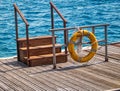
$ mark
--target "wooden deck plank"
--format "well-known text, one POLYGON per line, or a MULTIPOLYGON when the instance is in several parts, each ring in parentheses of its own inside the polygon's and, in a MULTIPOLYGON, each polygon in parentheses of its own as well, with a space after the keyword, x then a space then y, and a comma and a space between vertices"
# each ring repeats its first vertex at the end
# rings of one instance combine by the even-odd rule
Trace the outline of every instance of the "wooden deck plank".
MULTIPOLYGON (((56 85, 63 89, 63 88, 67 90, 68 89, 70 89, 74 91, 78 91, 76 89, 72 87, 70 83, 67 84, 63 79, 59 79, 59 77, 53 77, 51 74, 50 76, 48 71, 47 73, 41 73, 40 75, 36 75, 36 78, 41 78, 47 80, 47 81, 55 83, 56 85), (49 79, 48 80, 48 78, 49 78, 49 79)), ((35 69, 36 70, 38 70, 33 68, 32 71, 33 69, 33 73, 35 69)), ((54 71, 54 70, 53 69, 53 71, 54 71)), ((54 75, 54 72, 53 73, 54 75)), ((35 75, 36 74, 34 74, 34 75, 35 75)))
MULTIPOLYGON (((32 82, 31 81, 24 78, 14 73, 14 75, 12 72, 8 72, 8 74, 17 79, 17 80, 22 82, 27 85, 33 89, 37 91, 39 91, 37 90, 43 91, 41 90, 46 91, 41 88, 36 84, 32 82)), ((23 74, 23 76, 24 76, 24 75, 23 74)), ((27 76, 27 78, 28 78, 28 77, 27 76)))
POLYGON ((13 91, 15 90, 11 88, 4 83, 5 82, 0 81, 0 88, 4 89, 4 91, 13 91))
MULTIPOLYGON (((80 70, 81 72, 81 67, 80 70)), ((85 68, 87 68, 86 66, 85 68)), ((97 67, 97 66, 96 65, 96 67, 97 67)))
MULTIPOLYGON (((41 82, 42 79, 42 82, 46 82, 44 83, 51 87, 57 89, 55 90, 60 89, 63 91, 67 91, 67 90, 63 88, 64 87, 57 85, 59 84, 54 83, 54 79, 53 81, 50 80, 49 82, 48 77, 46 78, 42 77, 44 76, 39 77, 33 76, 37 73, 39 73, 41 75, 44 70, 41 70, 37 68, 42 66, 39 66, 35 67, 31 67, 30 70, 26 69, 21 71, 28 75, 36 79, 41 82), (35 68, 36 68, 36 69, 35 70, 35 68)), ((46 66, 47 68, 49 67, 47 66, 46 66)), ((44 67, 43 66, 43 68, 44 68, 44 67)), ((51 69, 50 68, 50 70, 51 70, 51 69)))
POLYGON ((32 77, 27 75, 23 73, 22 69, 20 70, 16 73, 23 75, 22 77, 32 82, 42 88, 42 89, 51 91, 55 91, 55 89, 50 87, 48 87, 50 86, 43 83, 45 82, 40 82, 32 77))
POLYGON ((115 42, 117 43, 112 43, 109 45, 117 46, 115 47, 120 47, 120 42, 115 42))
POLYGON ((8 74, 6 74, 2 76, 4 77, 10 81, 15 84, 19 87, 23 89, 25 90, 23 91, 34 91, 34 89, 33 89, 21 81, 8 74))
MULTIPOLYGON (((25 88, 23 89, 31 91, 38 90, 38 88, 33 84, 29 81, 24 79, 16 74, 16 73, 13 72, 13 70, 8 71, 4 72, 5 73, 1 75, 7 79, 12 81, 10 82, 14 83, 22 88, 25 88), (13 80, 11 80, 11 79, 12 79, 13 80)), ((0 69, 2 67, 1 65, 0 69)), ((5 68, 4 68, 4 69, 8 70, 5 68)), ((40 91, 42 91, 41 89, 40 91)), ((18 70, 17 69, 17 71, 18 71, 18 70)), ((39 87, 39 89, 40 89, 40 88, 39 87)))
POLYGON ((12 60, 9 60, 9 62, 8 62, 8 60, 5 60, 4 61, 2 60, 2 61, 0 61, 0 62, 2 65, 0 66, 0 70, 1 68, 5 70, 1 73, 1 76, 2 76, 8 80, 12 82, 11 84, 15 84, 17 86, 24 89, 25 91, 34 91, 35 90, 30 87, 22 82, 21 82, 22 81, 17 79, 17 78, 14 78, 14 76, 11 76, 15 74, 13 72, 12 75, 10 75, 8 74, 9 71, 11 73, 12 70, 18 70, 16 68, 19 68, 19 67, 15 67, 13 68, 11 67, 11 65, 8 65, 8 63, 12 60), (8 63, 7 63, 8 62, 8 63), (3 63, 3 64, 2 63, 3 63), (7 63, 7 64, 6 63, 7 63), (4 74, 3 74, 4 73, 4 74))
POLYGON ((116 88, 114 89, 104 90, 107 91, 120 91, 120 88, 116 88))
POLYGON ((68 91, 63 88, 57 85, 53 82, 52 82, 40 77, 38 77, 31 75, 32 77, 40 82, 41 82, 50 87, 56 89, 56 90, 60 88, 62 91, 68 91))
MULTIPOLYGON (((108 57, 111 58, 115 59, 120 60, 120 47, 117 47, 112 45, 108 45, 108 57)), ((104 46, 100 46, 97 51, 97 54, 104 56, 105 54, 105 47, 104 46)), ((85 51, 88 52, 91 50, 89 49, 87 50, 85 51)))
POLYGON ((110 64, 114 66, 115 67, 119 68, 120 64, 120 61, 112 60, 110 60, 110 64))
MULTIPOLYGON (((75 90, 75 87, 81 89, 83 89, 79 86, 77 86, 68 81, 64 80, 66 79, 61 78, 61 75, 57 75, 56 77, 54 69, 52 72, 48 72, 44 74, 44 73, 39 74, 42 75, 40 74, 44 75, 48 77, 44 78, 44 76, 40 77, 38 76, 40 75, 36 76, 38 75, 34 75, 38 73, 42 70, 47 70, 43 68, 46 68, 44 67, 34 67, 36 68, 32 68, 32 72, 30 73, 29 71, 29 75, 39 80, 41 79, 45 79, 46 79, 47 83, 48 81, 46 78, 52 78, 54 80, 51 82, 57 81, 55 80, 61 80, 62 82, 62 84, 66 84, 66 85, 70 86, 69 88, 70 90, 72 88, 70 88, 71 86, 73 89, 73 86, 75 90), (37 70, 39 71, 36 71, 37 70), (54 75, 55 75, 55 76, 54 77, 54 75), (40 79, 39 79, 39 78, 40 78, 40 79)), ((63 87, 60 87, 58 84, 59 88, 61 88, 63 87)), ((47 68, 48 68, 48 67, 47 66, 47 68)), ((70 78, 70 80, 71 80, 71 79, 70 78)), ((49 81, 49 82, 50 82, 51 81, 49 81)), ((58 82, 59 82, 60 81, 58 81, 58 82)), ((53 83, 53 84, 54 84, 55 83, 53 83)), ((56 86, 56 85, 55 84, 55 86, 56 86)), ((67 89, 67 88, 66 87, 66 89, 67 89)))
MULTIPOLYGON (((62 83, 64 85, 70 86, 68 88, 72 90, 73 88, 75 91, 77 91, 77 90, 83 90, 83 88, 81 88, 80 86, 77 86, 81 84, 75 85, 74 83, 72 83, 59 75, 57 75, 54 72, 50 72, 46 74, 44 73, 43 76, 49 77, 49 78, 62 83), (72 89, 71 89, 72 88, 72 89)), ((37 76, 39 76, 38 74, 37 76)))
POLYGON ((24 91, 24 90, 15 84, 10 81, 4 77, 5 76, 0 75, 0 81, 4 83, 8 86, 16 91, 24 91))
MULTIPOLYGON (((108 57, 111 58, 115 59, 120 60, 120 48, 115 46, 109 45, 108 46, 108 57)), ((104 56, 105 55, 105 51, 104 46, 100 48, 97 52, 97 54, 103 55, 104 56)))
POLYGON ((61 80, 58 78, 46 75, 47 74, 43 74, 36 76, 42 78, 43 78, 49 81, 53 82, 57 85, 67 90, 69 89, 73 91, 77 91, 77 89, 71 86, 68 82, 68 85, 65 81, 61 80), (49 79, 48 80, 48 78, 49 78, 49 79))
MULTIPOLYGON (((54 71, 50 71, 48 75, 49 77, 49 75, 55 77, 59 78, 58 77, 61 79, 68 82, 64 82, 65 84, 70 83, 72 83, 72 87, 78 86, 77 88, 80 90, 86 91, 87 89, 87 91, 91 89, 93 90, 93 87, 91 87, 83 83, 78 79, 75 78, 70 75, 68 75, 65 73, 58 71, 52 70, 54 71), (74 86, 74 85, 75 85, 76 86, 74 86)), ((42 70, 49 70, 42 67, 37 67, 37 69, 42 70)), ((36 73, 37 74, 31 76, 37 77, 36 76, 36 75, 40 75, 36 73)), ((94 88, 96 91, 98 90, 94 88)))
MULTIPOLYGON (((97 81, 107 87, 108 86, 111 88, 116 88, 120 87, 119 81, 117 81, 111 80, 111 79, 104 76, 104 77, 98 74, 95 74, 88 71, 86 71, 84 72, 82 69, 83 74, 86 72, 87 72, 87 76, 85 77, 90 76, 92 76, 89 78, 94 79, 95 83, 95 85, 97 81)), ((81 71, 80 70, 80 72, 81 72, 81 71)), ((85 75, 84 74, 84 76, 85 76, 85 75)), ((105 89, 106 89, 106 88, 105 87, 105 89)))
MULTIPOLYGON (((21 79, 22 77, 21 82, 22 80, 23 79, 29 81, 29 83, 34 83, 33 87, 35 85, 40 87, 38 88, 40 91, 44 91, 49 89, 49 91, 54 91, 54 89, 50 88, 50 87, 43 84, 28 76, 21 71, 19 70, 21 69, 14 70, 14 67, 12 71, 12 73, 13 73, 15 77, 16 75, 19 79, 19 76, 21 79), (43 88, 44 88, 44 89, 43 90, 43 88)), ((9 74, 13 75, 10 73, 9 73, 9 74)), ((25 83, 24 80, 23 83, 25 83)), ((17 68, 18 68, 18 67, 17 66, 17 68)))
MULTIPOLYGON (((95 78, 92 74, 92 77, 89 73, 88 75, 87 72, 82 72, 82 70, 80 70, 76 68, 77 69, 64 71, 67 75, 70 75, 80 80, 81 81, 82 81, 86 84, 87 84, 92 87, 95 87, 100 90, 104 90, 112 87, 110 87, 110 86, 103 83, 103 79, 102 81, 98 79, 101 79, 96 77, 95 78)), ((81 69, 81 68, 80 67, 80 69, 81 69)))
MULTIPOLYGON (((55 73, 48 72, 51 73, 47 75, 53 75, 54 78, 55 76, 58 80, 59 77, 59 80, 63 81, 63 82, 71 87, 72 87, 77 90, 84 90, 85 91, 85 88, 84 88, 80 86, 81 84, 71 79, 65 78, 67 77, 60 75, 62 74, 58 74, 54 72, 55 73)), ((87 90, 86 89, 86 91, 87 91, 87 90)))
MULTIPOLYGON (((77 79, 79 80, 84 83, 86 82, 85 80, 84 82, 82 81, 80 80, 82 79, 77 79)), ((65 72, 64 74, 66 74, 65 72)), ((91 89, 90 87, 89 89, 91 89)), ((54 73, 55 75, 55 72, 54 73)), ((34 72, 34 74, 35 74, 35 73, 34 72)), ((68 74, 67 73, 67 75, 68 75, 68 74)), ((72 75, 71 74, 71 76, 72 76, 72 75)), ((75 78, 75 77, 74 76, 74 78, 75 78)), ((90 84, 91 84, 91 83, 90 82, 90 84)), ((94 87, 94 86, 93 85, 93 87, 94 87)), ((96 87, 96 86, 95 85, 95 87, 96 87)))
POLYGON ((40 75, 40 76, 36 76, 35 79, 39 80, 37 81, 41 81, 41 80, 45 82, 46 84, 55 89, 58 90, 59 88, 63 90, 63 91, 67 91, 65 87, 67 87, 62 85, 62 87, 59 82, 55 82, 57 81, 50 79, 52 78, 47 77, 46 79, 46 76, 42 75, 44 76, 40 75))
POLYGON ((120 68, 115 65, 113 64, 115 63, 110 62, 107 62, 103 63, 101 65, 99 64, 92 66, 96 68, 95 69, 97 68, 104 71, 105 70, 106 72, 106 70, 110 73, 111 71, 111 74, 115 75, 119 74, 117 75, 120 75, 119 72, 120 72, 120 68))
MULTIPOLYGON (((69 57, 69 62, 64 63, 60 64, 57 64, 57 69, 55 70, 52 69, 52 65, 43 66, 29 67, 20 62, 18 62, 16 58, 14 59, 6 59, 0 60, 0 91, 44 91, 57 91, 55 90, 62 91, 86 91, 101 91, 118 88, 120 87, 120 61, 118 56, 119 56, 120 51, 118 46, 116 47, 113 45, 108 45, 108 49, 109 51, 108 55, 113 57, 109 57, 109 62, 104 62, 104 56, 102 55, 96 55, 92 60, 87 63, 81 64, 82 63, 73 62, 69 57), (116 56, 117 55, 112 55, 113 53, 119 54, 116 56)), ((98 52, 104 53, 104 49, 103 49, 98 52)))
MULTIPOLYGON (((17 76, 19 79, 20 79, 19 77, 20 77, 26 80, 27 79, 27 81, 29 81, 29 83, 35 83, 35 85, 43 86, 42 84, 39 83, 35 83, 36 82, 27 76, 26 75, 19 72, 19 69, 18 70, 14 70, 14 67, 12 71, 12 73, 8 73, 12 75, 17 76), (18 76, 20 76, 18 77, 18 76), (23 77, 24 77, 24 78, 23 77), (32 81, 31 80, 32 80, 32 81)), ((40 91, 46 91, 44 89, 39 88, 40 91), (41 90, 40 89, 41 89, 41 90)), ((25 83, 25 81, 22 82, 25 83)), ((51 91, 53 91, 53 89, 51 91)), ((21 80, 22 81, 22 79, 21 80)), ((49 89, 50 90, 50 88, 49 89)), ((18 68, 18 67, 17 67, 18 68)), ((37 81, 36 81, 37 82, 37 81)), ((34 85, 33 86, 34 86, 34 85)), ((35 87, 36 88, 36 87, 35 87)), ((46 88, 47 88, 47 87, 46 88)), ((48 89, 47 89, 48 90, 48 89)))
MULTIPOLYGON (((105 69, 104 70, 101 65, 101 68, 98 69, 98 67, 93 66, 95 67, 91 67, 88 69, 85 68, 84 71, 87 71, 88 74, 90 71, 91 75, 94 75, 95 73, 95 76, 100 78, 101 79, 106 80, 107 83, 107 80, 110 84, 111 82, 111 86, 117 86, 117 84, 119 88, 120 84, 120 80, 117 79, 120 79, 120 78, 119 74, 116 73, 115 75, 115 72, 105 69), (113 74, 114 74, 114 75, 113 76, 113 74), (112 79, 112 80, 111 81, 111 79, 112 79)), ((109 84, 109 86, 110 86, 110 85, 109 84)))
POLYGON ((5 90, 0 87, 0 91, 5 91, 5 90))

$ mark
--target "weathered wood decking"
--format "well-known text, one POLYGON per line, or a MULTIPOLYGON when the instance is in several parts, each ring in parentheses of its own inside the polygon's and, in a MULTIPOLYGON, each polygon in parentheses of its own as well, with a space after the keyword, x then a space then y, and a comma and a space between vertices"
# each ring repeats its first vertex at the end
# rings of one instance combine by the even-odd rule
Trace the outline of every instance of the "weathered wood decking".
POLYGON ((102 91, 112 89, 116 89, 120 88, 120 44, 117 44, 113 45, 108 45, 108 48, 109 62, 104 62, 104 56, 103 58, 104 52, 104 47, 100 48, 97 55, 89 62, 84 64, 82 64, 71 61, 71 60, 69 57, 70 62, 59 64, 58 63, 58 68, 57 70, 53 70, 52 67, 52 65, 46 66, 28 67, 22 63, 17 61, 16 58, 12 59, 0 59, 0 91, 102 91))

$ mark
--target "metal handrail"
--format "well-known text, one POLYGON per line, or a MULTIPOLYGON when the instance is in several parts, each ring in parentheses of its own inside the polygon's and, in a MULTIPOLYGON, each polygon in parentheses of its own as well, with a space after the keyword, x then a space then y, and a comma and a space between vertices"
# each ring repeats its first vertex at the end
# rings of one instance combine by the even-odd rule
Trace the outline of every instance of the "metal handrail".
POLYGON ((18 24, 17 13, 20 15, 26 26, 26 37, 27 51, 27 61, 29 58, 29 35, 28 30, 29 24, 25 17, 24 16, 19 9, 16 4, 13 4, 14 8, 15 18, 15 24, 16 36, 17 50, 18 61, 20 61, 19 47, 18 40, 19 36, 18 38, 18 24))
MULTIPOLYGON (((55 5, 51 2, 50 1, 51 11, 51 28, 54 29, 54 13, 53 9, 54 9, 63 21, 63 27, 66 28, 67 21, 60 12, 55 5)), ((67 44, 68 35, 68 31, 64 31, 64 43, 67 44)), ((54 34, 52 34, 53 36, 53 47, 54 47, 55 47, 55 43, 54 45, 55 42, 54 39, 55 41, 54 36, 55 38, 54 34)), ((65 54, 67 54, 67 47, 65 45, 65 54)), ((55 49, 53 48, 53 52, 54 53, 55 53, 55 49)), ((54 65, 54 70, 56 68, 54 65)), ((53 54, 53 56, 55 56, 55 54, 53 54)), ((52 58, 55 59, 55 57, 52 58)), ((57 63, 52 63, 55 64, 57 63)), ((66 58, 66 60, 67 60, 67 59, 66 58)), ((53 62, 54 62, 54 61, 53 60, 53 62)))
POLYGON ((23 15, 15 3, 14 5, 13 3, 14 7, 21 17, 22 19, 25 23, 25 24, 29 26, 29 24, 26 19, 23 15))
MULTIPOLYGON (((110 25, 108 24, 99 24, 95 25, 83 26, 76 27, 64 28, 51 29, 48 31, 52 32, 52 36, 54 37, 55 35, 55 30, 56 32, 59 31, 68 31, 71 30, 76 29, 80 28, 78 29, 87 28, 91 28, 93 33, 95 33, 95 28, 98 27, 104 27, 104 36, 105 34, 104 40, 98 40, 98 42, 104 42, 105 44, 105 60, 107 63, 108 59, 108 54, 107 41, 107 27, 110 25)), ((56 60, 55 51, 53 51, 53 57, 54 55, 53 60, 53 68, 56 68, 56 60)), ((54 43, 55 43, 55 39, 53 38, 53 43, 54 43)), ((53 50, 55 50, 55 46, 53 46, 53 50)), ((67 44, 62 45, 65 46, 66 46, 67 49, 67 44)), ((66 41, 68 42, 68 38, 66 41)), ((87 44, 87 43, 88 42, 84 43, 87 44)), ((52 44, 54 45, 55 45, 55 44, 52 44)), ((89 41, 89 43, 90 43, 90 42, 89 41)))
POLYGON ((51 2, 50 1, 50 6, 51 4, 52 8, 54 8, 54 9, 58 14, 64 22, 68 22, 67 21, 60 12, 55 5, 51 2))
POLYGON ((84 28, 89 28, 96 27, 105 26, 109 26, 109 24, 97 24, 95 25, 90 25, 86 26, 88 25, 84 26, 74 27, 63 28, 51 29, 49 30, 52 31, 62 31, 60 30, 66 31, 74 29, 78 29, 79 27, 79 29, 84 28))

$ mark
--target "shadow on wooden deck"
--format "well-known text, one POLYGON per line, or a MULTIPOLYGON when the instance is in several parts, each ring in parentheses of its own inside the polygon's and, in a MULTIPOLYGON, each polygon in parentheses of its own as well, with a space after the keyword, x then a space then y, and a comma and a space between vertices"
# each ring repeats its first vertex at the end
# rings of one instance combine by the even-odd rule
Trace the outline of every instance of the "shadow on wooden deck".
POLYGON ((112 90, 116 88, 118 91, 120 90, 120 89, 117 89, 118 88, 120 87, 120 48, 117 46, 109 45, 108 57, 109 55, 109 62, 104 62, 104 58, 102 53, 104 52, 103 49, 101 48, 103 50, 99 50, 100 53, 96 53, 98 54, 89 62, 83 64, 72 61, 69 56, 69 62, 57 64, 57 69, 52 69, 53 67, 53 65, 46 65, 42 66, 30 67, 26 66, 24 63, 17 61, 17 59, 16 58, 10 59, 0 59, 0 91, 45 91, 55 91, 59 89, 63 91, 106 91, 104 90, 116 91, 116 90, 112 90), (117 60, 115 57, 117 56, 110 54, 116 54, 118 55, 117 60))

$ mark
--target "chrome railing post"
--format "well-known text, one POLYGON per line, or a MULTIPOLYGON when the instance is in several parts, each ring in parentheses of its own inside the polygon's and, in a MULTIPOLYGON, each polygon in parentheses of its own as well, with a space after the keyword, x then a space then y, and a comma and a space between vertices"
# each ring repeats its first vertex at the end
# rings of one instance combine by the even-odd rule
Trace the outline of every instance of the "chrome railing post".
POLYGON ((55 38, 54 31, 52 31, 52 37, 53 49, 53 69, 56 69, 56 57, 55 52, 56 54, 55 45, 55 38))
POLYGON ((92 33, 95 34, 95 27, 92 27, 92 33))
POLYGON ((107 40, 107 25, 104 26, 105 28, 104 32, 105 30, 105 61, 108 62, 108 53, 107 40))
MULTIPOLYGON (((64 31, 64 44, 66 45, 65 48, 65 54, 67 54, 67 50, 68 38, 68 31, 64 31)), ((66 28, 66 24, 65 20, 63 24, 64 28, 66 28)))
POLYGON ((29 66, 31 66, 29 60, 29 55, 30 57, 29 50, 29 39, 28 26, 30 25, 26 25, 26 39, 27 51, 27 61, 29 66))
MULTIPOLYGON (((109 24, 100 24, 96 25, 84 26, 82 26, 79 27, 80 29, 85 28, 92 28, 92 32, 95 33, 95 28, 98 27, 104 27, 104 33, 105 35, 104 40, 96 40, 99 42, 104 42, 105 44, 105 59, 106 63, 108 60, 108 51, 107 38, 107 26, 109 26, 109 24)), ((56 31, 66 31, 74 29, 76 29, 76 27, 72 27, 68 28, 62 28, 54 29, 50 29, 51 32, 56 31)), ((68 35, 66 38, 66 42, 68 42, 68 35)), ((91 42, 86 42, 83 44, 87 44, 91 42)), ((65 46, 66 46, 66 45, 65 44, 65 46)))
MULTIPOLYGON (((51 28, 54 29, 54 13, 53 8, 55 10, 60 17, 62 19, 64 28, 66 28, 66 23, 67 21, 65 19, 56 7, 52 2, 50 2, 51 16, 51 28)), ((56 54, 55 42, 55 38, 54 31, 52 31, 52 35, 53 49, 53 69, 56 69, 56 57, 55 52, 56 54)), ((67 47, 68 35, 68 31, 64 31, 64 43, 66 44, 65 49, 65 54, 67 54, 67 47)))
POLYGON ((17 16, 17 12, 14 6, 14 10, 15 20, 15 24, 16 36, 16 42, 17 48, 16 46, 17 50, 17 60, 20 61, 19 50, 18 37, 18 23, 17 16))
MULTIPOLYGON (((29 25, 26 19, 23 15, 15 3, 14 5, 13 3, 15 15, 15 22, 16 36, 17 49, 17 53, 18 61, 20 61, 20 55, 19 50, 18 37, 18 26, 17 13, 18 13, 24 22, 26 26, 26 39, 27 53, 27 60, 29 60, 29 55, 30 57, 29 53, 30 55, 29 50, 29 38, 28 27, 29 25)), ((30 64, 29 65, 30 67, 30 64)))
POLYGON ((54 14, 52 5, 50 3, 51 7, 51 28, 54 29, 54 14))

